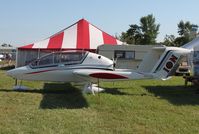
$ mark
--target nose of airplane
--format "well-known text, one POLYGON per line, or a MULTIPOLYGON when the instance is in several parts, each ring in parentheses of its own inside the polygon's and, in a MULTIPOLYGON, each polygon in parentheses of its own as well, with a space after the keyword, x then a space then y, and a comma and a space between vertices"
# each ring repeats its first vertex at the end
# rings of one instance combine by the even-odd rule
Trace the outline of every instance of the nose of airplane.
POLYGON ((25 67, 20 67, 18 68, 17 68, 7 71, 7 75, 12 77, 18 79, 22 78, 25 73, 27 72, 27 68, 25 67))

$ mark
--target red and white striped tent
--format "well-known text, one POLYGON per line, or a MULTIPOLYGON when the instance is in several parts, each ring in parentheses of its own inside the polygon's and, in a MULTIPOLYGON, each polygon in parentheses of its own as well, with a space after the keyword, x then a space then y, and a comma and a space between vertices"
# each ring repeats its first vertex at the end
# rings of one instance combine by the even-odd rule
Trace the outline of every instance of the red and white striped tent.
POLYGON ((81 20, 61 31, 48 38, 38 42, 28 45, 17 48, 20 49, 45 49, 51 50, 54 49, 60 50, 73 49, 80 49, 93 50, 97 49, 97 47, 103 44, 115 45, 119 45, 123 44, 122 42, 118 40, 114 37, 106 33, 90 23, 86 20, 85 19, 81 19, 81 20))
POLYGON ((50 53, 54 51, 71 50, 85 50, 92 51, 94 52, 98 47, 99 46, 103 44, 112 45, 119 45, 123 44, 122 42, 118 40, 114 37, 106 33, 90 23, 86 20, 85 19, 81 19, 81 20, 61 31, 48 38, 41 41, 24 46, 18 48, 17 50, 16 67, 23 66, 29 63, 33 60, 42 56, 48 53, 50 53))

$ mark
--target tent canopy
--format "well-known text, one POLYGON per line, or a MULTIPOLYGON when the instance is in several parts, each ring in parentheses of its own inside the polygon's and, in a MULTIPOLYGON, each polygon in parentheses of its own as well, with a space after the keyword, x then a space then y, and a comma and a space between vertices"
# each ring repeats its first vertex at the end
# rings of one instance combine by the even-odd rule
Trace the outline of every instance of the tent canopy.
POLYGON ((118 45, 124 44, 122 42, 118 40, 114 37, 106 33, 90 23, 86 20, 84 19, 82 19, 72 25, 61 31, 48 38, 38 42, 24 46, 18 48, 21 49, 80 49, 93 50, 97 49, 97 47, 103 44, 118 45))

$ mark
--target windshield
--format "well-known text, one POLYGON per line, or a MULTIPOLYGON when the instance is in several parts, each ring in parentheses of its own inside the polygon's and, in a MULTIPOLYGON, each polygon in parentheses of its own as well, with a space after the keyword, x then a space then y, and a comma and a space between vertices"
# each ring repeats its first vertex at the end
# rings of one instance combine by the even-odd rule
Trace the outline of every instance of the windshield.
POLYGON ((31 67, 37 67, 52 66, 60 64, 70 65, 73 64, 78 64, 82 63, 87 54, 87 52, 81 51, 75 51, 71 52, 69 51, 70 52, 64 51, 66 52, 58 52, 49 54, 44 56, 39 59, 36 60, 31 63, 30 64, 31 67))

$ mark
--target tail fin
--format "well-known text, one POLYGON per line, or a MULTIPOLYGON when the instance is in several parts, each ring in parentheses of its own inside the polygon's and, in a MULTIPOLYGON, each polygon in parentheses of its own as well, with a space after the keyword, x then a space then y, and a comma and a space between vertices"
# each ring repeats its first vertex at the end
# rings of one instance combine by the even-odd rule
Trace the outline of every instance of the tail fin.
POLYGON ((181 48, 173 47, 167 47, 159 60, 157 64, 154 68, 151 73, 153 73, 153 75, 154 77, 159 78, 163 80, 167 79, 174 74, 181 63, 183 58, 189 54, 190 52, 189 50, 181 48))
POLYGON ((138 71, 150 74, 155 78, 161 79, 163 80, 167 79, 174 74, 177 69, 179 65, 182 61, 183 57, 185 57, 190 51, 186 49, 182 48, 172 47, 155 47, 157 48, 153 48, 146 56, 143 61, 140 65, 138 69, 138 71))

